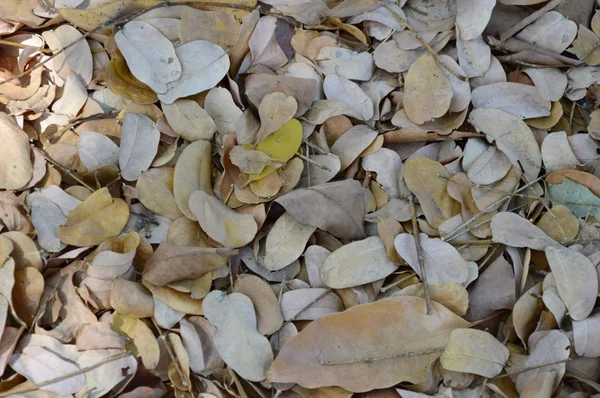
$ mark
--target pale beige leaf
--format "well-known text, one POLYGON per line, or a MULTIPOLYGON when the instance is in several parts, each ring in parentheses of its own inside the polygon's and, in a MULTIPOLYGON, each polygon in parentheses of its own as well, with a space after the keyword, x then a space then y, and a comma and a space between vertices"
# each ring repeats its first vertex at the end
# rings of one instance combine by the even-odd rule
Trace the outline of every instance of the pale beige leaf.
POLYGON ((491 63, 491 50, 481 35, 471 40, 463 40, 462 38, 458 38, 456 42, 459 64, 468 77, 471 78, 483 76, 490 67, 491 63))
POLYGON ((373 236, 363 240, 352 242, 331 253, 324 261, 319 270, 320 277, 325 284, 332 288, 344 288, 357 286, 383 279, 389 275, 397 269, 397 265, 389 260, 384 246, 382 241, 378 236, 373 236))
POLYGON ((177 59, 181 62, 182 70, 180 77, 174 81, 172 79, 167 85, 167 91, 158 92, 158 97, 162 103, 172 104, 176 99, 199 93, 212 88, 226 75, 230 65, 229 58, 223 49, 219 46, 210 42, 201 40, 196 40, 183 44, 175 49, 177 59))
POLYGON ((82 40, 82 34, 75 28, 69 24, 65 24, 52 31, 46 31, 41 34, 54 54, 68 46, 69 48, 56 55, 53 60, 53 67, 57 74, 64 80, 72 71, 80 76, 86 86, 92 80, 93 70, 93 63, 91 50, 86 40, 82 40))
POLYGON ((533 82, 541 98, 552 101, 559 101, 562 97, 567 87, 567 77, 557 68, 524 68, 523 72, 529 76, 533 82))
POLYGON ((344 103, 351 109, 361 115, 363 120, 369 120, 373 117, 374 113, 373 103, 370 97, 355 83, 341 76, 334 74, 330 74, 324 78, 323 89, 328 100, 339 100, 344 103))
POLYGON ((148 169, 157 153, 160 137, 160 133, 154 122, 148 117, 144 115, 135 113, 128 113, 125 117, 123 122, 119 156, 119 165, 123 178, 128 181, 136 181, 142 173, 148 169))
POLYGON ((406 185, 410 191, 416 195, 427 220, 430 225, 436 228, 444 221, 455 215, 460 213, 460 204, 447 194, 447 186, 450 175, 444 166, 433 160, 421 157, 412 157, 404 164, 403 174, 406 185))
POLYGON ((551 371, 556 373, 557 375, 553 385, 553 391, 557 388, 565 372, 566 365, 565 362, 559 363, 554 363, 560 361, 565 361, 569 358, 570 352, 570 343, 569 339, 563 332, 556 330, 552 330, 539 340, 524 365, 525 368, 535 368, 524 372, 517 375, 516 384, 517 391, 523 391, 528 384, 532 382, 539 373, 551 371), (547 364, 553 365, 541 366, 547 364))
POLYGON ((577 33, 577 24, 566 16, 555 10, 553 10, 544 14, 538 19, 527 26, 515 36, 515 38, 526 42, 544 50, 559 54, 566 50, 576 37, 577 33))
POLYGON ((590 137, 596 139, 600 139, 600 111, 596 110, 594 110, 590 115, 590 119, 589 123, 587 127, 590 137))
POLYGON ((419 125, 438 117, 442 116, 448 111, 453 94, 452 85, 434 58, 430 54, 425 54, 420 57, 412 64, 407 73, 405 81, 404 104, 406 113, 412 122, 419 125))
POLYGON ((581 321, 573 321, 573 327, 574 345, 575 351, 578 355, 586 357, 596 357, 600 356, 600 314, 593 314, 581 321))
POLYGON ((324 170, 317 165, 309 162, 305 168, 304 168, 299 186, 301 187, 305 187, 323 184, 328 182, 336 176, 341 171, 341 163, 339 158, 331 153, 326 155, 309 155, 310 159, 321 165, 326 167, 330 170, 324 170))
POLYGON ((277 203, 281 204, 292 217, 306 224, 314 226, 341 238, 352 239, 364 238, 364 221, 366 208, 363 191, 359 182, 351 180, 344 180, 302 189, 297 189, 276 199, 277 203))
POLYGON ((30 156, 29 142, 27 134, 19 127, 12 117, 3 112, 0 112, 0 139, 2 142, 2 148, 3 154, 0 158, 0 188, 8 190, 14 190, 22 188, 27 184, 32 177, 33 173, 33 167, 30 156))
POLYGON ((553 371, 542 371, 535 376, 523 389, 520 394, 520 398, 547 398, 552 396, 554 390, 554 386, 556 382, 557 373, 553 371))
POLYGON ((78 154, 81 161, 88 170, 93 170, 106 165, 111 165, 118 166, 119 162, 119 147, 106 135, 91 131, 85 131, 80 136, 77 146, 78 154))
POLYGON ((153 168, 143 173, 138 179, 135 187, 137 191, 139 201, 148 209, 164 217, 175 220, 183 216, 178 207, 173 193, 174 175, 174 169, 171 167, 163 167, 159 168, 153 168))
POLYGON ((306 270, 311 287, 316 288, 326 288, 327 286, 322 280, 320 276, 320 269, 324 261, 332 252, 323 247, 315 245, 310 245, 305 251, 303 255, 306 270))
MULTIPOLYGON (((554 285, 545 289, 544 290, 542 297, 543 302, 547 309, 551 312, 559 326, 562 325, 563 321, 566 317, 567 313, 567 309, 566 307, 560 298, 558 291, 554 285)), ((577 322, 573 322, 574 327, 577 322)))
POLYGON ((548 246, 545 250, 547 260, 556 282, 558 292, 568 311, 571 318, 576 321, 582 321, 589 315, 594 306, 598 292, 598 280, 594 264, 584 255, 576 251, 560 246, 548 246))
MULTIPOLYGON (((138 366, 136 359, 131 355, 126 356, 109 362, 96 367, 85 373, 85 383, 82 390, 87 392, 86 398, 100 398, 109 392, 121 382, 127 378, 132 377, 136 373, 138 366)), ((86 351, 77 356, 77 364, 82 368, 90 367, 106 359, 120 354, 123 350, 113 349, 99 349, 86 351)))
POLYGON ((224 88, 220 87, 217 87, 210 90, 206 96, 204 104, 206 112, 210 115, 216 125, 218 132, 223 135, 230 134, 235 136, 238 131, 238 121, 242 115, 242 111, 235 103, 230 92, 224 88))
POLYGON ((495 146, 489 146, 485 151, 480 154, 470 166, 467 175, 470 181, 478 185, 487 185, 492 184, 504 178, 512 166, 508 158, 495 146))
POLYGON ((85 325, 77 336, 76 347, 78 351, 96 350, 103 349, 124 349, 128 341, 127 338, 121 335, 112 329, 110 324, 103 322, 97 322, 97 323, 85 325))
MULTIPOLYGON (((431 300, 441 304, 459 316, 464 316, 467 312, 469 305, 469 294, 465 288, 460 284, 450 281, 440 281, 428 285, 430 298, 431 300)), ((417 283, 404 288, 399 292, 392 294, 394 295, 406 295, 425 298, 425 291, 423 283, 417 283)))
POLYGON ((276 271, 283 268, 299 258, 303 252, 307 242, 317 228, 298 221, 287 212, 277 219, 266 238, 265 253, 263 263, 264 267, 270 271, 276 271))
POLYGON ((265 335, 270 335, 276 332, 282 325, 284 320, 281 311, 278 299, 268 283, 256 276, 252 275, 241 275, 236 282, 233 291, 236 293, 241 293, 250 298, 255 310, 257 318, 257 329, 260 334, 265 335))
MULTIPOLYGON (((452 281, 460 284, 466 281, 468 276, 468 267, 465 261, 457 250, 451 245, 436 238, 429 238, 426 234, 420 233, 419 240, 423 255, 423 260, 427 282, 434 283, 438 281, 452 281)), ((421 272, 417 254, 415 241, 412 235, 408 233, 403 233, 395 237, 394 244, 397 252, 411 267, 419 276, 421 272)))
POLYGON ((31 326, 37 312, 44 289, 44 279, 40 271, 33 267, 28 267, 20 271, 16 271, 14 275, 15 283, 12 293, 12 301, 14 308, 20 319, 31 326))
POLYGON ((170 125, 174 131, 186 140, 192 142, 202 139, 207 140, 211 140, 217 129, 217 126, 207 112, 196 102, 192 100, 181 99, 169 104, 162 104, 162 109, 170 125))
POLYGON ((328 293, 323 297, 314 303, 312 302, 325 293, 328 289, 320 288, 299 288, 285 292, 281 298, 281 311, 285 320, 288 321, 292 319, 301 320, 312 320, 317 319, 329 314, 343 311, 344 307, 341 299, 334 292, 328 293), (310 307, 304 308, 311 303, 310 307))
POLYGON ((453 96, 450 103, 449 112, 454 113, 463 111, 469 106, 471 99, 471 88, 468 80, 466 74, 453 58, 445 54, 441 54, 440 57, 445 66, 442 70, 450 81, 453 91, 453 96), (460 79, 454 74, 464 77, 465 81, 460 79))
POLYGON ((551 100, 543 99, 540 95, 537 88, 525 84, 509 82, 504 83, 495 83, 475 88, 472 93, 472 101, 474 108, 489 108, 498 109, 522 119, 550 116, 551 100))
POLYGON ((231 163, 239 167, 241 171, 247 174, 259 174, 268 166, 279 168, 285 165, 287 163, 270 158, 265 152, 256 150, 247 149, 239 144, 231 149, 229 156, 231 163))
POLYGON ((219 45, 226 49, 232 47, 236 42, 240 34, 241 28, 240 24, 236 21, 232 14, 221 11, 206 11, 197 9, 190 7, 185 7, 181 13, 181 35, 184 43, 195 40, 206 40, 219 45))
POLYGON ((562 131, 559 131, 548 134, 542 143, 541 148, 541 154, 544 166, 548 174, 549 173, 566 169, 575 169, 579 164, 579 162, 571 149, 568 141, 566 132, 562 131))
POLYGON ((386 192, 389 198, 406 197, 408 193, 408 189, 405 184, 403 178, 403 170, 401 158, 396 152, 386 148, 381 148, 380 150, 363 158, 362 162, 362 166, 365 170, 378 173, 376 179, 386 192))
POLYGON ((227 295, 222 291, 214 290, 205 297, 203 304, 203 309, 206 317, 216 328, 215 345, 219 354, 226 364, 236 371, 243 378, 250 381, 261 381, 265 379, 267 370, 273 361, 273 354, 268 340, 257 331, 257 321, 252 302, 247 296, 239 293, 234 293, 227 295))
POLYGON ((27 235, 18 231, 10 231, 2 234, 1 236, 10 240, 13 246, 11 254, 12 259, 15 261, 15 268, 17 271, 21 271, 28 267, 33 267, 40 271, 43 269, 43 262, 36 244, 36 242, 27 235))
POLYGON ((530 336, 535 330, 539 321, 542 312, 544 308, 543 301, 541 300, 542 290, 542 283, 539 283, 523 293, 514 305, 512 317, 515 331, 519 338, 527 345, 530 336))
POLYGON ((514 247, 528 247, 535 250, 543 250, 547 247, 559 245, 554 240, 547 235, 539 228, 526 219, 515 213, 509 212, 500 212, 493 217, 491 222, 492 236, 493 241, 501 243, 514 247))
POLYGON ((457 6, 456 25, 460 32, 460 37, 464 40, 471 40, 476 38, 483 33, 484 30, 490 19, 493 9, 496 4, 496 0, 457 0, 456 8, 457 6))
POLYGON ((154 309, 153 316, 159 326, 164 329, 170 329, 174 327, 187 313, 175 310, 155 297, 153 297, 154 309))
POLYGON ((324 0, 304 0, 291 2, 286 0, 265 0, 264 3, 272 6, 285 15, 291 16, 296 20, 302 23, 310 25, 317 25, 322 18, 329 12, 329 8, 324 0))
POLYGON ((194 142, 186 147, 181 154, 175 166, 173 184, 173 192, 176 204, 183 215, 192 220, 197 220, 196 217, 190 209, 189 202, 191 194, 198 190, 202 190, 212 196, 212 180, 211 145, 208 141, 202 140, 194 142))
POLYGON ((118 31, 115 37, 115 41, 124 57, 131 72, 136 78, 147 85, 157 93, 164 93, 168 91, 168 83, 175 81, 182 75, 182 65, 173 45, 157 28, 144 21, 131 21, 118 31))
POLYGON ((499 109, 482 108, 473 110, 469 117, 469 123, 474 126, 477 131, 485 133, 489 141, 494 140, 499 148, 509 159, 515 168, 521 169, 522 166, 525 176, 529 182, 537 178, 541 167, 541 153, 538 145, 529 127, 520 119, 499 109))
POLYGON ((260 142, 291 120, 297 112, 298 105, 294 97, 285 94, 281 92, 274 92, 263 97, 260 103, 258 110, 260 118, 261 126, 257 134, 256 142, 260 142))
POLYGON ((341 169, 344 170, 366 149, 371 145, 378 136, 377 132, 364 125, 357 125, 348 130, 338 139, 336 141, 331 148, 331 153, 339 157, 341 164, 341 169))
POLYGON ((201 373, 205 368, 210 368, 220 362, 221 360, 214 343, 214 338, 216 329, 210 323, 207 319, 197 316, 193 316, 180 321, 180 331, 184 347, 188 351, 190 358, 190 369, 196 373, 201 373))
MULTIPOLYGON (((296 99, 298 106, 296 117, 302 115, 310 108, 318 90, 318 83, 313 79, 309 79, 286 76, 273 75, 265 73, 256 73, 248 76, 245 81, 246 85, 246 95, 251 103, 258 108, 263 97, 268 94, 275 92, 281 92, 296 99)), ((340 97, 347 97, 347 94, 340 92, 340 97)), ((359 87, 353 86, 355 91, 359 87)), ((364 95, 361 100, 366 100, 364 95)), ((338 84, 338 89, 342 88, 338 84)))
POLYGON ((419 383, 427 378, 428 371, 447 343, 450 332, 455 328, 467 327, 468 323, 438 303, 432 303, 433 315, 427 315, 425 299, 407 296, 399 296, 369 304, 355 306, 341 313, 327 316, 313 322, 285 345, 269 370, 268 380, 272 382, 295 382, 306 388, 314 388, 326 386, 339 386, 349 391, 360 392, 389 387, 403 381, 419 383), (372 338, 375 331, 377 338, 372 338))
POLYGON ((440 362, 444 368, 453 371, 468 373, 472 373, 490 378, 497 376, 503 369, 509 357, 509 351, 503 344, 490 334, 483 331, 472 329, 461 329, 452 330, 449 339, 448 344, 440 358, 440 362))
POLYGON ((320 49, 318 56, 314 59, 317 63, 319 71, 326 76, 332 74, 337 74, 350 80, 367 81, 371 79, 374 69, 373 57, 370 53, 354 51, 340 47, 325 46, 320 49))
POLYGON ((76 116, 85 103, 88 97, 88 93, 84 84, 79 76, 75 72, 71 72, 67 77, 63 89, 61 98, 59 100, 55 101, 52 107, 52 111, 59 114, 65 114, 72 118, 76 116))
POLYGON ((233 210, 214 197, 208 195, 203 191, 199 190, 194 192, 190 197, 189 202, 189 206, 200 226, 208 236, 226 247, 234 248, 244 246, 253 240, 257 232, 257 225, 252 215, 238 213, 233 210))
POLYGON ((273 70, 277 70, 288 62, 288 58, 286 54, 279 44, 276 38, 276 31, 278 23, 278 19, 271 15, 267 15, 260 18, 249 41, 249 45, 252 56, 252 65, 263 65, 273 70))

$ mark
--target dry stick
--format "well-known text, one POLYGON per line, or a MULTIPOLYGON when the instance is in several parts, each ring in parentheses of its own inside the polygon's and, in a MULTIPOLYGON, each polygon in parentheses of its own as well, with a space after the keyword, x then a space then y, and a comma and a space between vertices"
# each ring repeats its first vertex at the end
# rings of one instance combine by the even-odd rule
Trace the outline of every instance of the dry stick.
POLYGON ((411 209, 412 227, 412 233, 414 238, 420 270, 420 275, 421 279, 424 289, 426 304, 427 311, 427 315, 431 315, 433 314, 431 301, 428 282, 427 280, 422 249, 420 244, 419 233, 419 229, 417 221, 416 209, 412 193, 409 197, 409 201, 411 209))
POLYGON ((473 137, 484 137, 484 135, 479 133, 456 131, 448 135, 441 135, 436 133, 422 132, 424 133, 407 131, 404 129, 395 129, 384 134, 384 144, 389 144, 413 142, 451 141, 449 140, 455 141, 473 137))
MULTIPOLYGON (((470 219, 455 228, 447 234, 440 238, 444 241, 448 241, 453 239, 464 232, 459 232, 464 228, 465 228, 471 224, 482 215, 510 198, 512 194, 507 194, 501 198, 488 206, 470 219)), ((528 188, 537 182, 545 178, 545 174, 528 183, 522 187, 516 190, 515 194, 528 188)))
POLYGON ((569 361, 571 359, 564 359, 566 360, 562 360, 550 363, 538 365, 530 367, 520 369, 517 371, 500 375, 493 378, 494 379, 498 379, 508 377, 517 374, 541 368, 555 365, 564 363, 569 361))
POLYGON ((255 8, 241 5, 229 4, 214 2, 205 2, 201 3, 195 2, 178 2, 174 3, 168 0, 166 0, 152 6, 119 18, 112 19, 107 21, 95 28, 85 33, 80 37, 66 46, 58 50, 52 55, 47 58, 43 61, 35 65, 23 73, 16 75, 4 81, 0 82, 0 86, 11 81, 19 79, 27 75, 33 71, 39 68, 60 54, 99 31, 115 24, 122 24, 130 21, 152 10, 169 6, 178 5, 189 5, 222 7, 240 9, 251 11, 255 8))
POLYGON ((328 288, 322 293, 301 309, 295 314, 287 321, 283 323, 280 329, 284 327, 288 324, 293 321, 302 313, 324 297, 328 294, 333 290, 332 288, 328 288))
POLYGON ((159 325, 153 316, 151 319, 155 327, 159 333, 159 338, 163 340, 169 356, 174 365, 176 371, 181 380, 183 385, 186 386, 189 384, 188 380, 185 376, 182 370, 175 354, 172 348, 170 343, 167 339, 159 325))
POLYGON ((91 191, 95 193, 96 189, 94 189, 82 180, 69 170, 64 167, 58 163, 53 159, 47 155, 44 151, 38 148, 35 148, 40 151, 45 159, 52 164, 57 167, 65 173, 72 177, 74 179, 79 183, 91 191))
POLYGON ((325 171, 331 172, 331 168, 330 170, 328 167, 317 162, 312 159, 311 159, 300 152, 297 152, 296 155, 297 156, 302 159, 309 163, 314 165, 325 171))
POLYGON ((309 140, 305 139, 303 141, 304 143, 318 152, 325 155, 334 156, 336 156, 326 151, 322 148, 321 147, 310 142, 309 140))
POLYGON ((508 29, 500 34, 500 39, 504 41, 512 37, 518 32, 529 25, 537 20, 541 17, 548 12, 561 5, 569 1, 570 0, 552 0, 543 7, 536 11, 508 29))
POLYGON ((125 357, 131 355, 129 351, 114 355, 94 364, 78 370, 73 372, 71 372, 55 378, 31 385, 21 390, 17 391, 13 391, 11 390, 0 393, 0 398, 7 397, 19 393, 24 393, 33 391, 37 390, 42 387, 62 381, 72 377, 80 375, 97 368, 101 366, 111 362, 125 357))
POLYGON ((467 81, 467 78, 458 74, 451 69, 440 59, 438 55, 420 35, 414 29, 405 19, 385 4, 379 1, 376 2, 384 8, 389 12, 408 30, 415 35, 417 39, 427 50, 431 54, 438 64, 442 66, 451 74, 457 78, 462 81, 467 81))
POLYGON ((388 290, 394 287, 411 278, 415 276, 415 274, 411 273, 411 274, 392 283, 380 289, 380 292, 384 293, 388 290))
POLYGON ((38 47, 26 45, 21 43, 13 42, 8 40, 4 40, 0 39, 0 45, 4 45, 21 48, 24 49, 32 49, 45 53, 51 53, 51 51, 50 50, 38 47))

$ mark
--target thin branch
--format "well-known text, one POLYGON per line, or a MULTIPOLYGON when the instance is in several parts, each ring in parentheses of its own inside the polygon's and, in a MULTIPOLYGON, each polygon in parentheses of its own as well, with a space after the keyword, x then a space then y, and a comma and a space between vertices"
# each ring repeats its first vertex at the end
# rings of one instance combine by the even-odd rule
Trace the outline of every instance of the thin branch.
POLYGON ((297 156, 302 159, 309 163, 314 165, 319 168, 326 171, 331 172, 331 169, 326 166, 321 164, 306 156, 300 152, 297 152, 296 155, 297 156))
POLYGON ((419 132, 408 131, 404 129, 395 129, 384 134, 384 144, 389 144, 413 142, 454 141, 460 140, 472 137, 484 137, 484 135, 479 133, 456 131, 448 135, 441 135, 436 133, 424 132, 423 133, 419 132))
POLYGON ((409 197, 409 201, 411 209, 412 227, 412 232, 415 242, 417 254, 420 270, 420 276, 424 289, 425 298, 426 302, 427 314, 432 315, 433 313, 430 295, 428 282, 427 280, 422 249, 420 244, 419 233, 419 229, 417 221, 416 209, 412 193, 409 197))
POLYGON ((14 42, 7 40, 0 39, 0 45, 4 45, 25 49, 32 49, 45 53, 50 53, 52 52, 48 49, 41 48, 39 47, 31 46, 20 43, 14 42))
POLYGON ((491 240, 480 240, 475 239, 471 240, 454 240, 452 241, 452 245, 456 246, 465 245, 490 245, 496 243, 498 243, 491 240))
POLYGON ((507 40, 526 27, 537 20, 548 12, 561 5, 569 1, 570 0, 552 0, 543 7, 537 10, 508 29, 500 34, 500 39, 503 41, 507 40))
POLYGON ((413 274, 412 272, 411 274, 392 283, 380 289, 380 292, 384 293, 388 290, 394 287, 411 278, 415 276, 414 272, 413 274))
POLYGON ((301 309, 288 320, 288 321, 284 322, 280 329, 281 329, 291 322, 295 320, 301 314, 317 302, 323 298, 333 290, 334 289, 328 288, 322 293, 301 309))
POLYGON ((417 39, 427 50, 431 54, 438 64, 442 66, 451 74, 457 78, 462 81, 467 81, 466 77, 458 74, 451 69, 440 59, 438 55, 424 39, 414 29, 402 16, 397 13, 392 9, 385 4, 380 1, 377 1, 378 4, 389 12, 408 30, 415 35, 417 39))
POLYGON ((55 378, 31 385, 23 389, 16 390, 11 390, 0 393, 0 398, 6 397, 10 396, 14 394, 20 394, 37 390, 42 387, 62 381, 72 377, 80 375, 95 369, 106 364, 125 357, 131 355, 129 351, 111 356, 101 361, 94 364, 78 370, 73 372, 71 372, 55 378))
POLYGON ((97 190, 90 186, 78 177, 72 172, 61 165, 53 159, 42 150, 38 148, 35 149, 38 149, 45 159, 59 169, 71 177, 86 188, 90 190, 91 192, 95 192, 97 190))
POLYGON ((517 374, 537 369, 564 363, 568 362, 571 359, 569 358, 567 359, 566 359, 550 363, 533 366, 531 367, 523 368, 513 372, 500 375, 493 378, 494 379, 498 379, 508 377, 517 374))
POLYGON ((190 384, 187 378, 183 372, 178 361, 169 341, 167 339, 159 325, 153 316, 151 319, 155 327, 159 333, 159 338, 163 340, 169 356, 174 365, 176 371, 181 381, 184 386, 188 386, 190 384))
POLYGON ((310 142, 309 140, 305 139, 302 141, 308 146, 312 148, 318 152, 325 155, 334 156, 336 156, 326 151, 322 148, 321 147, 310 142))

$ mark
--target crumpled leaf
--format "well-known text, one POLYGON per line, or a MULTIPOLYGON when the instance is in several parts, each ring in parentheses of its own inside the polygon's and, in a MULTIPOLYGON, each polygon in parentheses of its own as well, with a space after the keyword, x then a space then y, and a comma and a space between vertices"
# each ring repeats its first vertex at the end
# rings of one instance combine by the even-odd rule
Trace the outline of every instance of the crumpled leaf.
POLYGON ((283 206, 292 217, 305 223, 329 232, 341 238, 350 239, 357 239, 365 237, 363 221, 365 217, 366 210, 363 192, 359 182, 350 180, 338 181, 302 189, 297 189, 276 199, 279 204, 283 206))
POLYGON ((58 235, 61 241, 67 244, 81 247, 97 245, 112 237, 116 237, 124 227, 129 216, 129 209, 126 203, 121 199, 112 198, 107 188, 103 188, 93 193, 88 197, 69 214, 65 224, 58 229, 58 235))
POLYGON ((585 255, 561 246, 550 246, 545 249, 546 256, 556 282, 558 292, 568 311, 571 318, 576 321, 582 321, 589 315, 593 308, 598 294, 598 280, 594 265, 585 255))
POLYGON ((233 293, 227 296, 223 291, 215 290, 205 297, 203 304, 203 310, 207 319, 216 327, 215 346, 219 354, 226 364, 236 371, 242 377, 250 381, 261 381, 265 379, 267 370, 273 361, 273 355, 269 341, 256 330, 257 325, 256 315, 251 300, 246 296, 240 293, 233 293))
POLYGON ((189 203, 190 209, 198 220, 202 229, 208 236, 226 247, 234 248, 244 246, 253 240, 257 232, 257 225, 252 214, 242 214, 234 211, 214 197, 208 195, 203 191, 196 191, 190 196, 189 203))
POLYGON ((323 262, 319 269, 319 274, 323 282, 329 287, 338 289, 357 286, 383 279, 389 275, 397 269, 397 265, 388 259, 384 245, 381 239, 375 235, 362 240, 353 242, 343 246, 329 255, 323 262))
POLYGON ((444 368, 452 371, 477 374, 486 377, 492 378, 498 375, 503 369, 509 357, 509 350, 493 336, 486 332, 473 329, 461 329, 454 329, 450 334, 448 344, 440 358, 440 362, 444 368))
POLYGON ((427 379, 427 370, 440 355, 447 343, 451 330, 461 327, 465 327, 469 324, 438 303, 433 303, 433 315, 426 315, 425 299, 407 296, 397 296, 370 304, 358 305, 338 314, 333 314, 316 320, 289 341, 280 352, 268 372, 268 381, 273 382, 294 382, 306 388, 315 388, 325 386, 339 386, 350 391, 359 392, 392 386, 402 381, 419 383, 427 379), (369 337, 372 332, 376 332, 378 339, 369 337), (379 325, 375 329, 363 325, 379 325), (339 334, 340 327, 346 331, 339 334))

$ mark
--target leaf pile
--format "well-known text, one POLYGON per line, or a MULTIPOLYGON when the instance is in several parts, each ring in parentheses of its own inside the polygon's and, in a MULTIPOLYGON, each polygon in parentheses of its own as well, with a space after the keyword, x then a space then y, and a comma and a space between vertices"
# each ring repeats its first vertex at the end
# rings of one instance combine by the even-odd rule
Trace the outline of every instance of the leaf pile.
POLYGON ((594 0, 397 0, 220 0, 216 1, 104 0, 3 0, 0 12, 0 397, 350 398, 477 397, 584 397, 600 395, 600 306, 598 302, 600 265, 600 13, 594 0))

